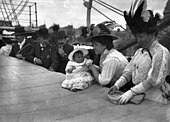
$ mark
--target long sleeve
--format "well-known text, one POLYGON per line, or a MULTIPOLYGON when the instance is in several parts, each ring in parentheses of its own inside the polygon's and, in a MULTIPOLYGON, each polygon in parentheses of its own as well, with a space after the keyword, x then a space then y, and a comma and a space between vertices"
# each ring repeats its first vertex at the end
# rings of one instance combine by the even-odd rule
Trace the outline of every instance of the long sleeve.
POLYGON ((73 67, 73 62, 72 61, 68 61, 67 65, 66 66, 65 71, 66 71, 71 68, 73 67))
POLYGON ((34 63, 35 53, 35 51, 36 45, 34 45, 28 54, 27 56, 26 54, 25 60, 30 62, 33 63, 34 63))
POLYGON ((151 67, 148 73, 146 80, 145 80, 132 88, 132 92, 133 91, 136 93, 141 93, 146 91, 153 87, 163 83, 165 80, 165 78, 168 74, 169 70, 168 65, 168 61, 170 57, 169 52, 165 50, 161 50, 161 51, 156 53, 153 57, 151 67))
POLYGON ((103 85, 107 85, 111 80, 112 79, 116 72, 118 67, 120 67, 119 64, 119 60, 116 58, 110 58, 106 60, 103 64, 102 71, 100 75, 99 73, 98 80, 99 78, 99 83, 103 85))
POLYGON ((20 49, 19 50, 19 45, 16 43, 12 45, 12 48, 10 53, 9 56, 15 57, 15 56, 20 49))

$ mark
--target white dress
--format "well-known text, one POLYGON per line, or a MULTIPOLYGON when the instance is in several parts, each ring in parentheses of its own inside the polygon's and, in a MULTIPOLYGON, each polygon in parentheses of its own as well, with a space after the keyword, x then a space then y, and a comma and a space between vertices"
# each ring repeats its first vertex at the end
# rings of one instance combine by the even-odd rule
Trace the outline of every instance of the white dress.
POLYGON ((67 71, 67 69, 69 69, 71 67, 75 67, 75 69, 71 72, 73 73, 66 73, 66 75, 65 79, 62 83, 62 87, 65 88, 72 90, 77 89, 78 89, 82 90, 87 88, 91 85, 94 78, 93 77, 88 71, 89 71, 88 68, 88 64, 93 62, 91 61, 93 60, 87 59, 85 59, 82 63, 78 63, 71 61, 69 61, 67 65, 65 70, 67 71))

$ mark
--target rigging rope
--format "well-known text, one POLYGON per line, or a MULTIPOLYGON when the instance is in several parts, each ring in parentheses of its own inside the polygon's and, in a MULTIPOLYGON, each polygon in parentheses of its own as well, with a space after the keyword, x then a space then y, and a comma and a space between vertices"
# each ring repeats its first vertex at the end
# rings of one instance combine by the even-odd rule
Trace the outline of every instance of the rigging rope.
POLYGON ((108 4, 100 0, 97 0, 104 4, 122 13, 123 13, 123 11, 119 9, 108 4))
POLYGON ((0 6, 1 12, 4 20, 5 22, 5 18, 2 7, 1 8, 1 3, 0 6))
MULTIPOLYGON (((16 17, 16 9, 15 8, 12 0, 10 0, 11 7, 12 11, 10 15, 12 16, 13 14, 13 19, 15 15, 16 17)), ((13 21, 16 22, 17 26, 19 23, 18 18, 17 18, 13 21)))
MULTIPOLYGON (((9 21, 9 19, 8 15, 4 1, 2 0, 3 7, 5 11, 8 21, 9 21)), ((5 19, 6 19, 6 18, 5 17, 5 19)))
POLYGON ((123 13, 120 13, 113 9, 108 7, 105 5, 95 0, 93 1, 108 9, 122 16, 123 16, 123 13))
POLYGON ((29 0, 26 0, 24 4, 20 10, 17 14, 17 17, 20 15, 26 6, 28 4, 29 0))

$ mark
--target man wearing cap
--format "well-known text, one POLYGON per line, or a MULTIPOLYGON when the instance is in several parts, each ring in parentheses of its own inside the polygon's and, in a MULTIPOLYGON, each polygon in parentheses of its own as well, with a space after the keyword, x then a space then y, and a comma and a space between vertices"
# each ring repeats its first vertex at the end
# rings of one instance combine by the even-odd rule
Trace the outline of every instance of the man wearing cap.
POLYGON ((38 42, 33 46, 31 50, 26 57, 26 60, 32 63, 39 65, 48 69, 51 71, 56 71, 61 72, 60 65, 60 61, 58 55, 59 55, 57 49, 52 47, 49 42, 49 34, 47 28, 40 28, 38 32, 38 42))
POLYGON ((9 56, 16 57, 20 59, 24 59, 26 55, 29 51, 31 48, 32 43, 33 45, 33 40, 31 39, 27 39, 27 33, 24 28, 25 27, 17 26, 16 26, 14 31, 15 39, 16 37, 16 42, 12 45, 12 49, 10 54, 9 55, 9 56))
POLYGON ((138 49, 130 62, 126 67, 123 74, 109 90, 109 94, 121 88, 131 81, 133 82, 134 86, 129 89, 119 97, 119 101, 118 104, 125 104, 131 100, 133 96, 139 95, 145 93, 147 99, 159 102, 165 104, 170 103, 170 85, 165 79, 169 72, 170 72, 170 68, 169 64, 170 60, 170 54, 168 50, 158 42, 157 34, 158 34, 157 22, 160 20, 160 16, 157 12, 154 16, 153 11, 149 10, 146 9, 146 0, 139 0, 134 2, 137 4, 132 4, 131 8, 129 12, 124 11, 124 16, 128 26, 137 40, 139 44, 142 48, 138 49), (137 8, 135 10, 131 9, 133 8, 137 8))
POLYGON ((101 55, 100 58, 100 64, 99 62, 100 69, 98 70, 95 65, 91 65, 90 68, 91 71, 94 76, 97 83, 101 85, 101 86, 105 86, 109 87, 113 85, 116 81, 122 74, 124 69, 128 62, 125 56, 115 49, 114 50, 113 40, 115 40, 118 38, 112 35, 111 36, 111 31, 103 24, 97 24, 93 30, 93 36, 86 39, 92 41, 94 50, 97 55, 101 55))
POLYGON ((67 42, 69 40, 65 40, 68 38, 65 32, 65 31, 60 30, 59 32, 58 30, 58 48, 59 46, 58 50, 61 57, 62 62, 62 66, 64 70, 68 61, 69 61, 68 56, 69 55, 72 50, 73 52, 74 47, 67 42))

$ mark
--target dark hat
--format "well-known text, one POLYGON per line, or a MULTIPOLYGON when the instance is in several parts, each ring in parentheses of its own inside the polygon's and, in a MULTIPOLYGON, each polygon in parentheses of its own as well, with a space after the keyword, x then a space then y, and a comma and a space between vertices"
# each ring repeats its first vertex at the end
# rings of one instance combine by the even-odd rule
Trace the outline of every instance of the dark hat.
POLYGON ((143 33, 153 33, 158 31, 157 24, 157 22, 161 19, 160 14, 156 13, 154 17, 154 15, 152 10, 147 10, 147 5, 146 0, 136 0, 134 4, 132 4, 129 12, 124 11, 124 17, 127 23, 127 24, 132 32, 134 34, 141 33, 145 32, 143 33), (133 9, 136 8, 135 10, 133 9))
POLYGON ((40 28, 38 32, 38 34, 40 37, 47 38, 49 37, 48 29, 46 28, 40 28))
POLYGON ((105 24, 101 23, 99 24, 97 24, 94 28, 92 32, 92 36, 91 36, 84 40, 88 41, 92 41, 97 39, 101 37, 104 38, 109 38, 109 40, 113 40, 112 41, 117 39, 119 39, 111 34, 111 30, 108 28, 107 27, 105 24))
POLYGON ((14 30, 14 35, 22 35, 26 34, 25 31, 24 27, 18 26, 16 26, 14 30))
POLYGON ((59 32, 58 30, 57 36, 58 34, 58 39, 60 39, 68 37, 66 34, 66 32, 62 30, 60 30, 59 32))
POLYGON ((52 27, 54 32, 55 30, 56 32, 59 30, 60 26, 57 24, 54 24, 52 27))

